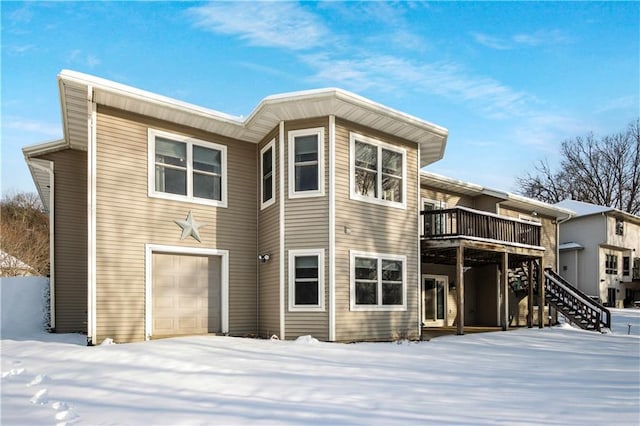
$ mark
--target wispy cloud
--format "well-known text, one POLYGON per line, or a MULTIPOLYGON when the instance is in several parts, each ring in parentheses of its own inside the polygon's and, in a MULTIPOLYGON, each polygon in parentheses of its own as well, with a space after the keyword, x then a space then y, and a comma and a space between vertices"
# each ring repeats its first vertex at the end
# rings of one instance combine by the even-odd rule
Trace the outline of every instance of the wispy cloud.
POLYGON ((559 113, 538 113, 530 116, 525 120, 518 123, 518 127, 512 130, 512 136, 513 140, 520 144, 527 145, 548 154, 557 154, 559 145, 565 140, 574 137, 583 133, 585 128, 590 128, 587 124, 569 116, 559 113))
POLYGON ((2 128, 16 130, 22 132, 35 133, 44 137, 56 137, 61 135, 62 131, 60 123, 56 124, 19 117, 13 116, 3 117, 2 128))
POLYGON ((28 44, 24 45, 20 45, 8 46, 5 47, 7 54, 14 55, 21 55, 36 49, 36 46, 32 44, 28 44))
POLYGON ((71 52, 67 58, 67 62, 73 64, 80 64, 90 67, 88 68, 93 68, 101 63, 100 59, 96 55, 86 53, 79 49, 76 49, 71 52))
POLYGON ((324 44, 329 34, 327 29, 318 17, 305 9, 302 5, 291 2, 215 2, 191 8, 187 12, 195 21, 196 26, 217 33, 232 35, 236 36, 252 45, 270 47, 277 47, 295 50, 306 49, 324 44))
POLYGON ((640 104, 639 101, 638 96, 632 95, 612 99, 607 102, 599 107, 596 111, 597 113, 601 113, 620 110, 626 110, 635 109, 636 113, 639 109, 640 104))
POLYGON ((541 30, 531 33, 521 33, 503 37, 496 36, 478 32, 471 32, 470 34, 477 43, 489 48, 499 50, 509 50, 526 47, 536 47, 544 45, 551 45, 564 44, 570 42, 570 38, 564 34, 559 30, 541 30))
POLYGON ((489 77, 474 76, 466 72, 458 65, 452 62, 441 62, 425 63, 413 62, 407 59, 390 55, 365 54, 361 56, 347 59, 333 57, 328 53, 301 56, 302 60, 317 71, 313 79, 348 87, 359 92, 373 88, 385 92, 398 92, 402 93, 417 92, 440 95, 454 101, 472 103, 486 114, 496 118, 526 114, 530 104, 537 102, 533 96, 515 90, 489 77))
MULTIPOLYGON (((427 44, 406 22, 406 17, 413 7, 424 7, 417 4, 367 2, 345 7, 338 3, 321 3, 317 6, 328 16, 339 16, 343 20, 361 23, 363 19, 385 27, 384 49, 372 49, 370 45, 360 46, 359 40, 351 40, 348 35, 330 31, 330 23, 303 4, 288 2, 215 2, 188 9, 188 14, 196 26, 215 33, 233 35, 251 45, 286 49, 293 51, 297 59, 311 70, 309 81, 326 85, 335 85, 358 92, 374 90, 387 93, 406 94, 414 92, 441 96, 455 103, 468 104, 481 114, 491 118, 500 118, 529 115, 538 101, 533 95, 515 89, 488 76, 477 75, 455 61, 423 61, 403 54, 401 50, 387 48, 403 46, 407 49, 424 49, 427 44)), ((540 32, 531 35, 521 34, 512 37, 508 40, 510 44, 533 45, 542 41, 547 33, 540 32)), ((502 46, 499 39, 492 40, 479 35, 479 39, 495 46, 502 46)), ((368 42, 372 37, 364 35, 368 42)), ((559 35, 549 31, 549 35, 559 35)))

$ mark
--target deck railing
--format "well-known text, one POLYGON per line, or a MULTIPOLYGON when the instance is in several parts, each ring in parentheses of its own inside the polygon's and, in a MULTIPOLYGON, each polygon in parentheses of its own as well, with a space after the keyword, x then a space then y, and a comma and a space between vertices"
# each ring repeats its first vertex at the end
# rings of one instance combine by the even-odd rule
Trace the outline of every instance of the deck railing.
POLYGON ((521 244, 531 246, 540 246, 541 234, 541 227, 539 223, 501 216, 487 212, 472 209, 464 207, 457 207, 448 209, 421 211, 422 222, 422 239, 442 239, 458 237, 469 237, 502 242, 521 244))

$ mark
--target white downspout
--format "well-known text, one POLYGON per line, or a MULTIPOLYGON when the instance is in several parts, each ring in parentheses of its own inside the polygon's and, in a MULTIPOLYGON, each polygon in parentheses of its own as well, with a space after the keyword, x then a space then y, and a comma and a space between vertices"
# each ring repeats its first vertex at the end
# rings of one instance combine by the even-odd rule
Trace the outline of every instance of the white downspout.
POLYGON ((335 314, 336 310, 335 303, 335 222, 336 199, 335 188, 335 139, 336 133, 335 116, 330 114, 329 119, 329 212, 329 248, 328 252, 329 270, 329 278, 328 282, 329 294, 329 316, 328 321, 329 325, 328 336, 329 341, 336 341, 336 327, 335 314))
POLYGON ((88 281, 87 302, 87 344, 91 345, 95 344, 97 326, 96 321, 96 249, 95 245, 96 229, 96 213, 95 209, 96 197, 96 106, 93 97, 93 87, 89 85, 87 89, 88 113, 87 175, 87 213, 88 217, 87 224, 87 249, 88 253, 87 268, 88 281))
POLYGON ((285 240, 285 187, 284 183, 285 171, 284 149, 285 141, 284 121, 280 121, 279 126, 279 166, 280 176, 279 183, 280 199, 279 212, 280 216, 279 221, 279 270, 279 278, 280 286, 279 290, 280 324, 280 332, 279 339, 285 340, 285 240))

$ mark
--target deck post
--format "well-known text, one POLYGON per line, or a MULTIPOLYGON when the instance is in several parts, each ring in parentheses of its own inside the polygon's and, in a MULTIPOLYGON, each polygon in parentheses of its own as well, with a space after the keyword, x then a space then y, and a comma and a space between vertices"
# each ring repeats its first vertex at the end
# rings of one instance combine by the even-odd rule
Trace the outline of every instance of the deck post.
POLYGON ((542 266, 543 259, 539 257, 540 267, 539 265, 538 282, 539 297, 538 306, 538 322, 539 328, 544 328, 544 317, 545 299, 544 276, 544 272, 542 266))
POLYGON ((530 328, 533 326, 533 300, 534 296, 533 285, 533 261, 529 259, 527 263, 528 275, 528 301, 527 306, 528 304, 527 319, 527 327, 530 328))
POLYGON ((502 256, 502 272, 500 276, 500 280, 501 288, 503 296, 502 311, 502 329, 507 332, 509 324, 509 303, 508 280, 508 253, 503 251, 502 256))
POLYGON ((457 335, 464 335, 464 268, 464 248, 461 243, 456 250, 456 259, 457 301, 457 312, 458 316, 457 329, 457 335))

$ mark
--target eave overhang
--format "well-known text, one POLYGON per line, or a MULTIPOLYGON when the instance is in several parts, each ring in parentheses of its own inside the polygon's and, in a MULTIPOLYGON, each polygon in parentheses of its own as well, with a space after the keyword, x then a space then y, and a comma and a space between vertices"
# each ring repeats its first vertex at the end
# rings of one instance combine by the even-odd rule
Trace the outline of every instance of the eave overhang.
POLYGON ((559 207, 533 199, 504 191, 488 188, 475 184, 458 180, 427 171, 421 170, 421 184, 439 189, 443 191, 448 191, 473 197, 482 195, 494 197, 499 200, 500 205, 504 206, 532 212, 559 219, 571 217, 575 214, 570 210, 559 207))
POLYGON ((437 161, 443 157, 448 135, 447 129, 393 109, 341 89, 329 88, 289 93, 267 97, 245 118, 233 116, 166 97, 100 78, 73 71, 63 70, 58 76, 63 122, 64 141, 69 148, 86 150, 89 106, 91 102, 154 118, 248 142, 258 143, 282 121, 302 119, 332 115, 416 143, 420 148, 420 163, 422 167, 437 161))

